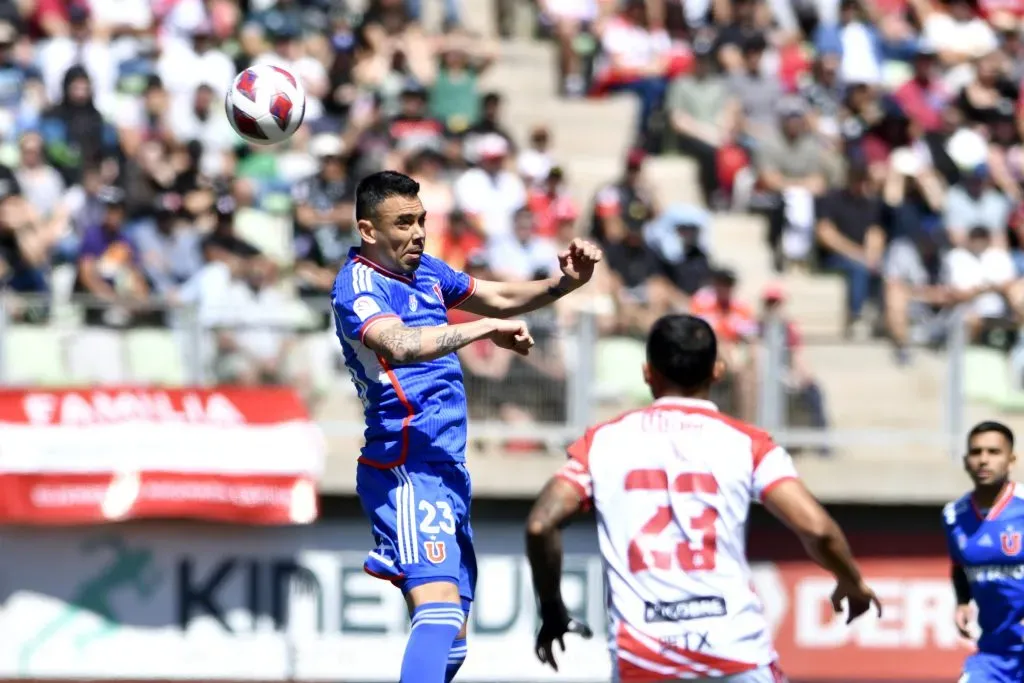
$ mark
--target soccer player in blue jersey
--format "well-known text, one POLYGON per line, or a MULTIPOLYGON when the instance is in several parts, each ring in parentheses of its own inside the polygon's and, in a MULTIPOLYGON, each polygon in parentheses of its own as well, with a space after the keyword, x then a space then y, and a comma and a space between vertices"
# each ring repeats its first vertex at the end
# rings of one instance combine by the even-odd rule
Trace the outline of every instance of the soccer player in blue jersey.
POLYGON ((978 424, 969 432, 964 465, 974 484, 974 490, 944 507, 944 525, 953 566, 952 579, 957 600, 956 625, 963 636, 970 638, 971 604, 973 599, 981 634, 977 642, 977 652, 965 660, 961 683, 1021 683, 1024 679, 1024 558, 1021 553, 1024 528, 1024 493, 1008 476, 1015 459, 1013 432, 1000 422, 986 421, 978 424))
POLYGON ((478 281, 425 254, 425 211, 418 196, 419 184, 403 174, 387 171, 365 177, 356 189, 356 221, 361 241, 339 273, 332 291, 332 304, 345 360, 365 410, 365 443, 357 468, 357 493, 371 522, 376 544, 364 564, 367 573, 391 581, 402 589, 410 610, 412 628, 401 667, 401 683, 449 683, 466 657, 465 624, 477 575, 470 520, 471 483, 465 464, 467 410, 461 367, 455 352, 470 343, 485 339, 525 356, 534 343, 524 322, 505 320, 550 304, 589 281, 602 252, 590 243, 575 239, 559 257, 562 276, 540 281, 511 283, 478 281), (484 317, 476 321, 448 326, 447 310, 457 306, 484 317))

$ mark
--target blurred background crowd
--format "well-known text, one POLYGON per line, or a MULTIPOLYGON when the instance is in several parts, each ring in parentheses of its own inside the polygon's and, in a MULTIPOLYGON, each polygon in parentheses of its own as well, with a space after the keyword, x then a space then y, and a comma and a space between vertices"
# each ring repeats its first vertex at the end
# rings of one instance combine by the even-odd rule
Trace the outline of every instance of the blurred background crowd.
MULTIPOLYGON (((586 311, 602 339, 637 339, 661 313, 687 309, 713 321, 731 371, 724 401, 732 412, 752 419, 757 406, 758 342, 767 317, 783 321, 789 386, 812 427, 828 426, 825 398, 802 352, 801 331, 785 314, 787 287, 772 283, 750 301, 736 294, 740 273, 712 249, 711 218, 724 211, 762 216, 770 266, 775 272, 839 273, 845 283, 842 334, 891 340, 893 364, 910 364, 912 346, 944 344, 950 307, 965 303, 970 340, 1013 352, 1024 307, 1024 133, 1020 84, 1024 74, 1024 0, 533 0, 531 33, 551 44, 556 87, 562 99, 634 97, 637 115, 621 171, 581 203, 548 127, 536 120, 526 135, 513 135, 503 113, 509 93, 487 91, 481 84, 527 0, 492 0, 495 40, 464 28, 460 0, 443 0, 437 25, 425 26, 422 0, 0 0, 0 274, 5 322, 18 326, 34 353, 47 342, 29 329, 76 322, 90 334, 71 360, 95 381, 123 381, 135 356, 152 365, 150 381, 175 381, 175 364, 146 330, 201 329, 205 340, 192 359, 211 380, 235 384, 292 383, 313 402, 326 391, 318 367, 338 363, 327 301, 335 273, 355 241, 352 204, 354 185, 365 173, 400 168, 419 180, 428 217, 428 251, 480 278, 531 279, 558 272, 557 251, 576 235, 599 241, 608 258, 591 289, 529 319, 539 347, 526 361, 481 343, 461 351, 474 414, 514 422, 564 420, 574 348, 569 337, 586 311), (255 62, 281 65, 299 76, 309 97, 304 125, 290 141, 271 148, 248 146, 232 133, 223 112, 223 97, 236 72, 255 62), (698 204, 655 192, 644 171, 652 156, 687 156, 697 165, 698 204), (121 330, 136 334, 127 350, 121 330)), ((29 380, 60 381, 41 360, 29 380)))

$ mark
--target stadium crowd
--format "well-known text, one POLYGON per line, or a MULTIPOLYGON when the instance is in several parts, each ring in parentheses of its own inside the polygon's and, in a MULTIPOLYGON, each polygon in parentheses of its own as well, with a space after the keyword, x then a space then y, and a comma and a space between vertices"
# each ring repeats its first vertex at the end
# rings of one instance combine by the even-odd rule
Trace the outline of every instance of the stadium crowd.
MULTIPOLYGON (((762 316, 780 309, 786 291, 773 285, 755 307, 733 295, 737 274, 719 265, 709 247, 710 213, 730 208, 764 215, 774 268, 839 271, 847 282, 845 333, 888 335, 902 364, 914 343, 942 343, 945 313, 954 302, 969 302, 972 335, 982 341, 994 329, 1014 329, 1024 311, 1024 172, 1019 81, 1024 77, 1023 2, 978 0, 536 0, 537 36, 553 42, 560 94, 568 99, 628 93, 639 100, 635 147, 589 205, 578 206, 544 125, 519 141, 504 126, 502 93, 482 91, 481 76, 499 55, 500 45, 462 28, 459 1, 444 0, 442 31, 425 29, 418 0, 366 0, 359 4, 324 0, 2 0, 0 6, 0 277, 8 321, 45 325, 73 294, 80 296, 83 325, 97 329, 183 326, 182 310, 194 310, 212 339, 204 359, 213 378, 230 383, 294 382, 312 395, 316 378, 294 358, 299 332, 332 327, 325 301, 338 267, 354 244, 352 196, 357 178, 383 168, 403 169, 419 181, 428 217, 428 250, 457 267, 487 278, 533 278, 557 268, 557 249, 578 233, 595 237, 608 256, 589 303, 603 336, 640 336, 664 311, 690 309, 709 317, 735 360, 738 413, 751 418, 755 399, 752 344, 762 333, 762 316), (304 125, 289 142, 270 148, 246 145, 230 130, 221 102, 236 72, 255 62, 282 65, 298 75, 309 97, 304 125), (672 153, 695 159, 705 207, 663 203, 643 177, 646 157, 672 153), (296 301, 316 312, 297 328, 296 301)), ((527 363, 480 344, 461 352, 478 409, 510 420, 564 416, 568 351, 559 332, 574 323, 579 303, 530 319, 540 347, 527 363)), ((826 425, 823 398, 800 355, 800 333, 790 322, 786 337, 796 387, 815 426, 826 425)), ((507 37, 519 0, 495 0, 498 36, 507 37)))

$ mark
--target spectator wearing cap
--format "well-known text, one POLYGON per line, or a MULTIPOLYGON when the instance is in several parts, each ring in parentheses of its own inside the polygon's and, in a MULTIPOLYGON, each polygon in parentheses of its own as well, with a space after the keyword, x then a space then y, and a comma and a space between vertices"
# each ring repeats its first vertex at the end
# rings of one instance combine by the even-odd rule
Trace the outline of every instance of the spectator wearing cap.
POLYGON ((695 159, 699 168, 699 179, 706 206, 713 207, 716 192, 719 188, 718 157, 720 148, 731 143, 739 125, 739 105, 726 80, 718 71, 711 42, 700 40, 694 43, 695 64, 691 74, 678 77, 669 86, 665 104, 665 109, 669 132, 665 147, 695 159))
POLYGON ((395 148, 399 153, 407 156, 426 149, 440 152, 444 150, 447 131, 442 121, 427 115, 428 96, 426 90, 416 83, 410 82, 402 92, 400 99, 400 112, 390 121, 389 130, 395 148))
POLYGON ((102 190, 100 197, 106 209, 102 222, 87 229, 83 237, 79 252, 76 291, 91 296, 92 304, 85 306, 85 324, 90 325, 121 327, 129 324, 137 312, 131 305, 143 303, 148 299, 149 289, 142 271, 138 252, 135 245, 124 232, 125 217, 125 196, 123 191, 113 186, 102 190), (116 303, 126 305, 110 307, 116 303))
POLYGON ((853 164, 848 171, 845 187, 829 191, 819 199, 815 210, 817 217, 816 238, 822 264, 827 268, 838 271, 843 275, 846 287, 845 328, 848 336, 854 325, 861 317, 864 306, 873 291, 877 293, 881 285, 880 276, 886 243, 886 236, 882 226, 882 203, 871 185, 867 167, 861 164, 853 164))
POLYGON ((952 100, 953 94, 941 78, 938 66, 937 56, 934 46, 922 41, 918 44, 913 61, 913 74, 910 79, 894 90, 892 97, 911 121, 925 131, 932 132, 940 130, 942 126, 942 111, 952 100))
POLYGON ((509 236, 492 240, 488 248, 488 262, 498 279, 506 281, 522 281, 544 279, 557 272, 558 254, 553 242, 536 234, 534 216, 529 208, 523 207, 516 211, 513 221, 513 233, 509 236))
POLYGON ((825 192, 829 184, 829 175, 837 175, 835 169, 829 167, 826 152, 820 143, 809 131, 806 116, 806 106, 800 98, 792 96, 785 98, 777 105, 781 120, 776 133, 766 139, 757 148, 754 161, 761 193, 755 199, 755 208, 767 214, 769 224, 768 241, 776 270, 781 270, 786 260, 806 260, 813 243, 814 215, 814 199, 825 192))
POLYGON ((949 241, 955 246, 964 246, 970 229, 978 227, 989 231, 994 245, 1005 249, 1008 245, 1007 228, 1012 209, 1010 201, 994 187, 987 164, 982 163, 962 175, 962 180, 948 189, 943 215, 943 222, 949 241))
POLYGON ((58 103, 43 112, 40 122, 40 131, 45 141, 47 157, 69 184, 79 180, 83 164, 97 161, 113 154, 117 146, 116 131, 106 123, 93 101, 92 83, 85 69, 79 66, 73 66, 64 73, 63 94, 58 103))
POLYGON ((763 36, 756 34, 744 39, 742 46, 742 68, 731 71, 728 81, 729 92, 739 103, 743 117, 744 132, 758 140, 763 140, 771 137, 777 127, 779 103, 783 95, 783 89, 777 77, 764 74, 761 66, 762 60, 767 44, 763 36))
POLYGON ((756 387, 757 377, 756 356, 750 345, 758 338, 758 323, 754 310, 737 296, 735 291, 737 280, 735 272, 727 268, 718 268, 711 272, 709 284, 696 292, 690 300, 690 313, 706 320, 714 330, 719 341, 719 357, 727 363, 728 383, 735 393, 739 416, 745 419, 751 419, 756 410, 756 387))
MULTIPOLYGON (((775 323, 783 324, 784 330, 784 360, 786 372, 785 383, 788 394, 796 400, 797 407, 806 415, 805 421, 810 428, 822 431, 828 430, 829 424, 824 395, 814 375, 806 356, 805 348, 798 324, 787 316, 785 311, 786 293, 781 284, 771 283, 764 288, 761 298, 762 306, 758 332, 763 339, 766 334, 767 325, 775 323)), ((831 451, 827 448, 822 448, 819 453, 827 456, 831 451)))
POLYGON ((984 227, 978 226, 969 229, 962 246, 954 248, 946 255, 944 269, 947 284, 950 290, 951 303, 966 304, 966 322, 971 340, 979 340, 987 328, 1009 321, 1020 324, 1024 310, 1024 280, 1018 278, 1009 252, 1004 248, 995 245, 990 231, 984 227))
POLYGON ((912 342, 930 344, 940 342, 945 335, 946 317, 945 312, 952 299, 950 290, 944 281, 944 251, 937 233, 920 230, 910 235, 896 238, 889 247, 885 262, 885 312, 888 331, 893 344, 897 364, 906 366, 911 360, 909 347, 912 342))
POLYGON ((140 262, 155 295, 166 299, 174 297, 178 288, 200 271, 203 264, 201 246, 201 238, 196 228, 189 220, 180 195, 176 193, 165 193, 158 196, 154 208, 154 222, 141 224, 135 232, 134 238, 140 255, 140 262))
POLYGON ((457 206, 475 222, 479 232, 486 235, 489 240, 507 237, 513 233, 513 214, 526 203, 526 189, 522 181, 516 173, 505 168, 509 149, 506 140, 500 136, 492 133, 480 137, 475 146, 479 161, 477 167, 467 170, 455 181, 454 190, 457 206))
POLYGON ((623 177, 600 188, 595 196, 591 230, 592 237, 606 247, 619 242, 628 234, 641 234, 645 224, 657 215, 659 207, 648 183, 644 180, 642 171, 645 158, 644 150, 634 149, 628 152, 623 177))
POLYGON ((702 227, 699 223, 699 219, 695 215, 692 219, 676 222, 674 229, 679 245, 678 251, 667 252, 663 241, 655 248, 661 261, 664 274, 678 290, 688 296, 692 296, 710 282, 713 271, 709 254, 702 245, 701 236, 702 227))

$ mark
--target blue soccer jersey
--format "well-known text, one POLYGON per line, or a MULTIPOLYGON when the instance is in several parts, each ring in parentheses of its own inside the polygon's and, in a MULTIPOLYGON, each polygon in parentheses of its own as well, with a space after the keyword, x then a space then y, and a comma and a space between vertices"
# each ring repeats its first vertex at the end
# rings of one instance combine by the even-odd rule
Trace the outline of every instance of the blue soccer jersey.
POLYGON ((977 643, 979 654, 968 660, 964 670, 970 680, 1019 680, 1024 672, 1024 572, 1024 493, 1017 484, 1010 483, 989 511, 979 511, 970 493, 946 505, 943 512, 946 536, 952 561, 963 568, 970 584, 971 595, 978 608, 978 622, 982 633, 977 643), (1003 662, 1015 671, 1009 677, 995 674, 1003 662))
POLYGON ((392 367, 381 357, 364 345, 363 340, 370 327, 388 319, 399 319, 408 327, 446 326, 448 309, 458 306, 471 296, 476 282, 468 275, 455 271, 442 261, 424 254, 418 269, 411 276, 393 273, 363 258, 353 249, 337 277, 331 294, 337 333, 342 345, 346 364, 364 407, 366 425, 365 443, 359 462, 377 467, 392 468, 409 462, 465 462, 467 409, 461 365, 455 353, 434 360, 392 367))

